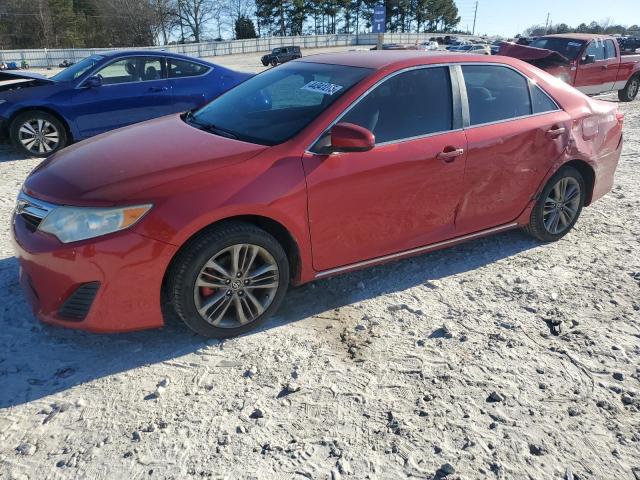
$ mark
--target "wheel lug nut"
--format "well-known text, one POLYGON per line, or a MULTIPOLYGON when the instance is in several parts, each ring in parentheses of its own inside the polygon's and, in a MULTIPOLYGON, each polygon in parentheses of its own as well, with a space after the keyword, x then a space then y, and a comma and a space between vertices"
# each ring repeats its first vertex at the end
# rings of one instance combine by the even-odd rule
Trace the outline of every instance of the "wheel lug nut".
POLYGON ((243 275, 242 274, 241 272, 238 272, 236 276, 239 278, 243 275))
POLYGON ((228 279, 224 282, 227 284, 231 284, 229 283, 231 282, 230 279, 228 279))
POLYGON ((229 289, 226 293, 227 296, 230 296, 232 293, 231 289, 230 291, 229 289))
POLYGON ((247 285, 249 284, 249 280, 248 279, 244 281, 244 284, 247 285))

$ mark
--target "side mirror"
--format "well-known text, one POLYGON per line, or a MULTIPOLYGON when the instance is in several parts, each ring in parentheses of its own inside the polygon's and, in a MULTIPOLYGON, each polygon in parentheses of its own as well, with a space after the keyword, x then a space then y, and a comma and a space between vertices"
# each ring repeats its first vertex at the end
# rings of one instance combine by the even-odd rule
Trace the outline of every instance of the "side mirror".
POLYGON ((367 129, 357 125, 344 122, 346 123, 339 123, 333 126, 330 131, 330 139, 331 143, 329 149, 332 152, 361 152, 368 151, 374 148, 375 144, 375 137, 373 133, 367 129))
POLYGON ((595 55, 585 55, 587 56, 583 57, 583 64, 590 64, 595 63, 595 55))
POLYGON ((102 86, 102 77, 98 76, 91 76, 84 82, 83 86, 87 88, 93 88, 102 86))

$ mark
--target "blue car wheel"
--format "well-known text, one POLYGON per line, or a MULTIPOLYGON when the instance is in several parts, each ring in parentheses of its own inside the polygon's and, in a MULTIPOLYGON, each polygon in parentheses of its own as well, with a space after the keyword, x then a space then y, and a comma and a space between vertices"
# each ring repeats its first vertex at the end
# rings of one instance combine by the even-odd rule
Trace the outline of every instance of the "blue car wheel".
POLYGON ((10 136, 13 143, 18 150, 27 156, 36 157, 46 157, 66 146, 68 140, 65 127, 58 118, 46 112, 37 110, 32 110, 20 114, 11 122, 10 129, 10 136))

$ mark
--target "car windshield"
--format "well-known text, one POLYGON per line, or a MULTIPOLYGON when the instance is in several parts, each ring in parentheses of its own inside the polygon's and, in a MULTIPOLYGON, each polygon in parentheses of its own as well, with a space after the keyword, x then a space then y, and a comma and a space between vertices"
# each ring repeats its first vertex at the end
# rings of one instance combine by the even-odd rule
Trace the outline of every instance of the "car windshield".
POLYGON ((52 77, 53 80, 58 81, 71 81, 76 79, 82 75, 87 71, 93 67, 105 57, 98 55, 92 55, 77 63, 69 67, 68 67, 52 77))
POLYGON ((265 145, 274 145, 290 139, 305 127, 353 86, 371 73, 371 69, 347 66, 305 62, 293 62, 268 70, 245 81, 186 118, 189 123, 215 133, 245 141, 265 145))
POLYGON ((586 41, 567 38, 548 37, 546 38, 539 38, 528 45, 532 47, 555 51, 570 60, 576 59, 585 44, 586 41))

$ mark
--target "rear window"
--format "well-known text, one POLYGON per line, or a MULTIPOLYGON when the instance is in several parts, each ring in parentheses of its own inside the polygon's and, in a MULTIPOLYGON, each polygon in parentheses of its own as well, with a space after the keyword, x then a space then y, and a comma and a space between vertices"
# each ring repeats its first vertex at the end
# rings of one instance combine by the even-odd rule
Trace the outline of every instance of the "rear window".
POLYGON ((182 78, 202 75, 208 71, 210 68, 193 62, 168 58, 168 64, 169 78, 182 78))
POLYGON ((464 65, 462 69, 467 92, 470 114, 470 125, 476 125, 500 121, 530 115, 532 110, 529 92, 528 80, 520 74, 509 68, 496 65, 464 65))
POLYGON ((550 98, 541 88, 536 85, 531 85, 531 96, 533 111, 534 114, 558 110, 559 108, 555 101, 550 98))
POLYGON ((606 40, 605 43, 605 55, 607 59, 616 57, 616 51, 615 46, 613 40, 606 40))

